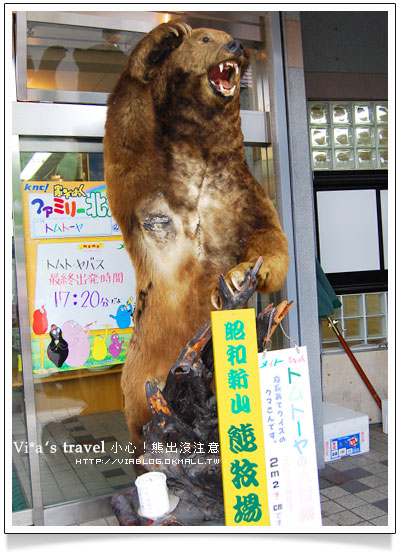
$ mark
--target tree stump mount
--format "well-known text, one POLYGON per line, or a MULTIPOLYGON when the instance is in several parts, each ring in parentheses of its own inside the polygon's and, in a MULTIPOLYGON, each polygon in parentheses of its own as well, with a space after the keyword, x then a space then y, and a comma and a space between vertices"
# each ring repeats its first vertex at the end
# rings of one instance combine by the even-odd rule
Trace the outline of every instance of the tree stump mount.
MULTIPOLYGON (((170 499, 172 494, 179 499, 177 506, 168 513, 154 520, 141 516, 136 486, 114 496, 111 503, 120 525, 160 526, 225 525, 219 445, 217 402, 213 387, 214 379, 214 366, 212 344, 211 325, 208 321, 196 334, 186 346, 170 371, 163 390, 151 381, 146 383, 146 394, 153 419, 143 427, 145 451, 141 458, 140 472, 156 471, 166 473, 170 499)), ((228 287, 222 275, 219 276, 219 287, 220 305, 223 310, 242 308, 256 289, 257 275, 262 263, 261 257, 248 275, 240 291, 232 292, 228 287)), ((273 332, 293 304, 285 301, 275 307, 271 304, 256 317, 258 351, 263 351, 273 332)))

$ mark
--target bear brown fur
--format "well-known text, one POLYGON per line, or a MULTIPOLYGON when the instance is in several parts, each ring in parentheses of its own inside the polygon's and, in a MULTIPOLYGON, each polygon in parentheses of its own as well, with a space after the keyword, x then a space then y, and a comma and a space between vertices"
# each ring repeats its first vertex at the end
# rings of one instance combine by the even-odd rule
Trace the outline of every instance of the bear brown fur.
POLYGON ((269 292, 278 290, 284 281, 288 266, 287 240, 281 228, 276 211, 267 195, 252 175, 246 163, 239 111, 240 76, 248 65, 248 52, 226 32, 208 29, 192 29, 184 23, 170 22, 158 26, 140 40, 132 52, 127 67, 109 98, 104 145, 105 176, 109 205, 122 233, 125 245, 135 269, 137 286, 134 328, 122 374, 125 411, 132 442, 140 453, 142 449, 142 427, 152 418, 145 395, 145 381, 156 380, 162 384, 180 352, 198 329, 208 320, 212 309, 211 297, 216 288, 218 274, 223 273, 232 289, 239 288, 248 270, 253 267, 260 255, 263 259, 257 285, 258 291, 269 292))

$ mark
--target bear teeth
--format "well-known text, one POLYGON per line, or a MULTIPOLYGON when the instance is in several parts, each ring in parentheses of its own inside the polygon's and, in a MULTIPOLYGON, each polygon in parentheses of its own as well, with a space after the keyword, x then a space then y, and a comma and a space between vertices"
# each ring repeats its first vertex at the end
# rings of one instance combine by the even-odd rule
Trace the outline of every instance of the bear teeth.
POLYGON ((236 88, 236 85, 229 89, 225 89, 221 84, 221 87, 219 89, 224 95, 228 96, 230 95, 231 97, 234 93, 236 88))
POLYGON ((227 88, 220 82, 216 84, 214 82, 214 84, 217 88, 220 93, 221 93, 225 96, 233 96, 235 92, 236 88, 236 85, 230 88, 227 88))
POLYGON ((218 83, 217 86, 218 91, 224 95, 225 96, 233 96, 235 92, 236 88, 236 85, 230 88, 225 88, 222 83, 218 83))
POLYGON ((237 64, 235 62, 231 61, 227 61, 219 64, 219 68, 221 73, 225 70, 229 68, 234 68, 237 75, 239 73, 239 69, 237 64))
POLYGON ((236 89, 236 85, 231 87, 228 82, 229 70, 234 70, 237 76, 239 72, 239 68, 237 63, 233 61, 226 61, 219 64, 210 71, 210 80, 212 84, 218 91, 220 93, 225 96, 233 96, 236 89))

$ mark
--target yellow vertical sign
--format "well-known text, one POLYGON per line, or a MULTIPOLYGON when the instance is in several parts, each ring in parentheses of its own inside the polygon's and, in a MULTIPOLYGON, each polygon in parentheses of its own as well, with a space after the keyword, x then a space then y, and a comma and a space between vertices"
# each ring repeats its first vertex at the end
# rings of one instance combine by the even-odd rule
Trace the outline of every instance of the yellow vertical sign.
POLYGON ((211 312, 211 318, 218 413, 222 474, 225 514, 225 525, 230 526, 266 526, 270 524, 269 517, 263 427, 259 378, 257 340, 254 309, 242 309, 225 311, 211 312))

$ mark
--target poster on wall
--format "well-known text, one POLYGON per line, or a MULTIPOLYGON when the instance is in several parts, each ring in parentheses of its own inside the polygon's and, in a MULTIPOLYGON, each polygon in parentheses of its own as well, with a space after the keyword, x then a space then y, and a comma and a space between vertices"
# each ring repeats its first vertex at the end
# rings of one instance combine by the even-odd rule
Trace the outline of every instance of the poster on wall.
POLYGON ((96 368, 123 363, 128 342, 132 332, 135 301, 135 276, 131 261, 125 249, 120 231, 111 215, 106 195, 104 182, 34 182, 21 181, 25 240, 25 247, 33 372, 37 374, 65 371, 78 368, 96 368))

